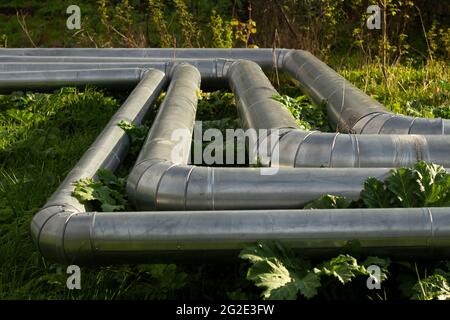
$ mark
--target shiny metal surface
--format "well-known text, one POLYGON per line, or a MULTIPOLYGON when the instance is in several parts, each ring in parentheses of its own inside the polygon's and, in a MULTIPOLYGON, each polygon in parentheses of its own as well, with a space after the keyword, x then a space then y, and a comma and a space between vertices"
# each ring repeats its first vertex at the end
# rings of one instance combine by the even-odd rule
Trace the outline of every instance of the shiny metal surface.
POLYGON ((116 87, 123 88, 135 86, 140 80, 142 76, 148 69, 144 68, 104 68, 102 69, 83 69, 65 70, 43 71, 2 72, 0 72, 0 92, 9 92, 17 90, 32 89, 38 90, 43 89, 54 89, 66 86, 83 86, 88 84, 97 85, 101 87, 116 87))
POLYGON ((357 88, 324 63, 308 52, 300 50, 292 50, 284 55, 283 64, 283 70, 296 79, 301 87, 317 105, 326 103, 329 121, 341 132, 359 133, 363 134, 370 133, 383 133, 390 134, 394 133, 409 134, 450 134, 450 120, 421 118, 415 119, 411 117, 400 115, 395 116, 382 105, 357 88))
MULTIPOLYGON (((147 69, 150 68, 159 70, 166 73, 167 77, 171 79, 171 71, 176 64, 188 63, 195 66, 201 74, 202 78, 209 86, 216 87, 225 87, 227 82, 226 76, 228 68, 231 62, 225 59, 182 59, 172 60, 153 59, 146 61, 131 61, 127 62, 119 61, 76 62, 2 62, 0 57, 0 90, 7 92, 19 88, 51 88, 69 84, 73 81, 77 74, 84 78, 91 77, 94 84, 106 87, 120 83, 120 78, 123 78, 123 83, 128 84, 127 79, 131 77, 131 70, 147 69), (105 77, 101 76, 103 69, 109 69, 118 71, 117 77, 112 70, 110 75, 105 72, 105 77), (11 83, 7 80, 15 79, 11 83), (67 79, 64 83, 60 81, 67 79), (108 80, 112 82, 111 85, 108 80)), ((74 85, 78 85, 75 81, 74 85)))
POLYGON ((138 124, 142 122, 151 104, 155 101, 166 82, 165 74, 157 70, 149 70, 142 74, 142 79, 127 99, 111 119, 97 138, 46 203, 43 209, 34 216, 31 223, 32 235, 40 251, 43 255, 56 260, 64 259, 64 249, 63 245, 65 240, 64 233, 67 228, 66 224, 73 215, 79 212, 84 212, 85 208, 72 195, 74 188, 73 183, 83 178, 94 177, 98 169, 103 168, 115 170, 126 155, 130 143, 128 135, 117 125, 120 121, 127 121, 131 123, 138 124))
POLYGON ((418 255, 429 257, 444 257, 449 255, 450 233, 450 212, 448 208, 404 208, 400 209, 346 209, 324 210, 260 210, 170 211, 78 213, 71 216, 66 222, 64 232, 63 255, 51 257, 55 260, 67 263, 100 262, 113 260, 121 262, 132 260, 146 261, 150 258, 154 261, 172 261, 179 258, 197 260, 204 255, 233 253, 258 241, 276 240, 304 254, 322 254, 326 252, 342 250, 357 241, 362 252, 375 252, 397 256, 418 255))
MULTIPOLYGON (((199 59, 192 63, 163 64, 165 73, 156 70, 142 71, 117 68, 114 72, 129 72, 121 84, 140 82, 130 96, 45 205, 33 218, 31 226, 32 234, 42 254, 49 259, 66 263, 81 262, 98 263, 112 259, 122 262, 160 257, 170 262, 174 258, 233 252, 261 240, 277 240, 303 252, 327 252, 344 248, 351 242, 358 241, 363 251, 396 255, 423 254, 430 256, 450 256, 450 208, 307 210, 299 209, 307 202, 325 193, 342 195, 354 200, 358 197, 364 180, 370 175, 382 180, 392 167, 409 165, 420 159, 437 162, 448 166, 449 143, 445 136, 450 128, 444 120, 414 118, 394 115, 350 84, 331 69, 306 52, 290 50, 250 49, 0 49, 0 56, 43 56, 47 61, 38 61, 32 68, 41 68, 43 63, 53 63, 49 56, 65 59, 74 58, 68 65, 86 64, 83 57, 100 60, 88 62, 103 68, 102 59, 112 58, 127 59, 148 57, 166 59, 199 59), (270 163, 274 168, 238 168, 198 167, 187 164, 201 78, 209 82, 219 76, 223 80, 226 76, 237 98, 239 113, 246 128, 279 129, 280 139, 280 161, 270 163), (136 163, 128 178, 127 189, 130 201, 141 212, 85 212, 85 207, 72 197, 73 182, 82 178, 93 177, 99 168, 116 169, 123 159, 129 146, 129 139, 117 125, 120 120, 139 123, 166 83, 171 78, 168 90, 136 163), (327 98, 330 118, 344 131, 375 134, 362 135, 308 132, 296 129, 295 121, 282 105, 270 99, 276 92, 260 68, 269 68, 276 65, 294 76, 317 104, 327 98), (179 141, 173 141, 173 133, 179 129, 184 130, 179 141), (211 64, 202 70, 202 63, 211 64), (212 61, 220 61, 220 68, 212 61), (320 166, 333 168, 307 168, 320 166)), ((80 70, 80 75, 86 74, 87 80, 70 75, 73 71, 65 70, 67 78, 56 79, 55 86, 82 81, 93 81, 106 86, 103 70, 80 70)), ((33 86, 33 77, 41 82, 51 78, 51 70, 38 72, 11 73, 27 86, 33 86)), ((19 68, 19 61, 9 61, 13 66, 19 68)), ((259 137, 260 143, 267 139, 267 134, 259 137)), ((8 73, 0 73, 0 79, 6 79, 8 73)), ((117 65, 128 61, 113 61, 117 65)), ((134 61, 130 63, 145 63, 149 61, 134 61)))
MULTIPOLYGON (((416 119, 415 123, 423 125, 423 129, 418 131, 428 132, 428 136, 414 135, 410 129, 400 135, 393 131, 386 132, 391 134, 351 134, 312 132, 292 129, 297 127, 296 121, 286 107, 272 98, 278 94, 262 70, 255 62, 239 60, 230 65, 228 76, 231 88, 234 92, 239 115, 245 129, 266 129, 271 130, 276 129, 280 130, 278 139, 274 139, 276 145, 272 145, 271 136, 276 135, 275 131, 260 135, 257 145, 262 164, 274 167, 365 167, 370 168, 381 167, 395 167, 410 166, 421 160, 432 162, 450 167, 450 138, 433 130, 431 125, 427 131, 423 121, 416 119)), ((380 113, 378 119, 389 116, 389 120, 382 120, 384 124, 400 117, 385 113, 380 113)), ((442 124, 441 120, 427 119, 429 124, 437 123, 442 124)), ((363 132, 368 133, 385 133, 384 131, 378 132, 363 132)), ((389 126, 384 125, 385 131, 389 126)), ((253 144, 250 148, 257 147, 253 144)))
POLYGON ((206 48, 197 49, 195 48, 94 48, 10 48, 0 49, 0 56, 26 56, 63 57, 68 58, 73 57, 108 58, 149 58, 172 59, 213 59, 217 58, 234 60, 239 59, 254 61, 264 68, 271 68, 275 66, 281 68, 283 57, 290 49, 269 49, 265 48, 247 49, 228 49, 206 48))

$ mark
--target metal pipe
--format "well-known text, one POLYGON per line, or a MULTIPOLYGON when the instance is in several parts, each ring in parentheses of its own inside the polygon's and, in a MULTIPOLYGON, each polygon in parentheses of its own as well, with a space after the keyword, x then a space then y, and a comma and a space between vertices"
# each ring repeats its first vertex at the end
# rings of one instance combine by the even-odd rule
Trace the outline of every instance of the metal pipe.
POLYGON ((248 147, 270 152, 259 152, 259 156, 263 165, 268 165, 275 167, 396 167, 410 166, 419 161, 423 160, 450 167, 450 138, 444 135, 376 135, 325 133, 314 131, 306 131, 298 130, 295 119, 284 105, 273 99, 278 93, 258 65, 252 61, 238 60, 231 65, 228 72, 230 86, 235 95, 237 107, 244 128, 258 130, 259 135, 255 145, 248 147))
POLYGON ((448 257, 450 240, 450 208, 404 208, 398 209, 275 210, 182 211, 148 212, 77 213, 73 215, 67 220, 63 234, 65 240, 63 244, 64 256, 54 257, 59 261, 68 263, 91 262, 97 263, 115 261, 123 262, 133 260, 147 261, 150 257, 153 261, 195 260, 220 255, 237 256, 238 251, 258 241, 276 240, 304 254, 313 255, 333 254, 340 252, 351 244, 357 242, 362 253, 378 254, 403 257, 419 256, 432 257, 448 257))
POLYGON ((326 103, 330 122, 336 126, 339 131, 345 132, 367 134, 365 133, 388 134, 429 134, 446 135, 450 134, 450 120, 417 118, 394 114, 387 110, 383 105, 371 98, 310 53, 302 50, 292 50, 284 55, 283 64, 283 70, 296 79, 302 88, 311 98, 314 103, 318 105, 326 103))
MULTIPOLYGON (((356 199, 361 189, 363 180, 369 175, 382 179, 388 174, 388 168, 352 169, 293 169, 281 168, 274 172, 272 168, 218 168, 187 166, 190 143, 192 132, 197 100, 196 93, 200 84, 200 72, 193 66, 178 63, 173 69, 171 84, 135 166, 128 179, 127 188, 132 203, 145 210, 199 209, 203 211, 125 212, 103 213, 85 212, 85 207, 72 197, 73 183, 82 178, 93 177, 99 168, 116 169, 125 154, 130 141, 116 123, 122 120, 138 123, 149 106, 156 98, 166 81, 162 72, 149 71, 94 143, 66 178, 41 211, 34 216, 31 227, 33 236, 42 254, 49 259, 64 262, 98 262, 113 258, 121 261, 159 256, 169 259, 179 255, 180 250, 192 257, 196 254, 234 252, 259 240, 277 240, 303 252, 325 252, 342 249, 351 241, 358 240, 363 251, 396 254, 426 253, 447 256, 450 242, 450 208, 312 210, 266 210, 272 208, 289 208, 298 207, 324 193, 334 193, 356 199), (174 143, 172 132, 177 129, 183 129, 180 142, 174 143), (242 210, 248 208, 265 210, 242 210), (217 209, 232 209, 224 212, 217 209)), ((261 122, 282 128, 288 138, 297 137, 299 131, 284 126, 283 120, 264 117, 261 122)), ((235 71, 241 82, 246 80, 242 73, 235 71)), ((261 81, 255 90, 266 86, 267 82, 261 81)), ((343 145, 335 136, 333 144, 343 145)), ((252 123, 263 128, 257 118, 252 123)), ((262 107, 267 96, 261 95, 262 107)), ((253 118, 257 113, 251 112, 246 114, 253 118)))
POLYGON ((252 49, 234 49, 200 48, 6 48, 0 50, 0 56, 26 56, 81 57, 102 58, 106 57, 117 58, 158 58, 166 60, 169 59, 212 59, 219 58, 232 60, 241 59, 254 61, 264 68, 269 68, 276 67, 281 68, 283 57, 289 50, 285 49, 260 48, 252 49))
POLYGON ((81 86, 89 84, 97 85, 103 87, 131 87, 135 85, 141 80, 142 76, 149 69, 141 68, 112 68, 108 69, 85 69, 42 71, 20 72, 0 72, 0 92, 8 92, 16 90, 29 89, 53 89, 65 86, 81 86))
MULTIPOLYGON (((65 233, 68 221, 75 213, 85 212, 85 208, 72 195, 75 182, 81 179, 94 177, 98 169, 103 168, 115 170, 125 156, 130 144, 129 137, 117 124, 121 121, 126 121, 136 124, 141 123, 150 107, 156 99, 166 83, 165 74, 157 70, 149 70, 142 74, 142 79, 121 107, 111 119, 101 133, 61 184, 44 206, 33 218, 31 224, 32 235, 40 251, 43 255, 52 259, 59 260, 65 255, 64 251, 65 233)), ((79 238, 81 244, 88 240, 87 236, 85 239, 79 238)))
MULTIPOLYGON (((230 64, 228 60, 222 59, 213 59, 181 60, 183 59, 173 60, 154 59, 146 62, 72 62, 68 63, 64 62, 38 62, 28 63, 12 62, 0 63, 0 88, 6 91, 11 88, 13 84, 9 86, 6 85, 10 79, 14 79, 16 74, 20 75, 15 81, 17 87, 20 87, 22 81, 26 85, 27 74, 30 73, 30 80, 35 76, 38 71, 48 76, 46 78, 50 81, 52 77, 58 77, 51 73, 46 73, 54 71, 61 73, 60 77, 64 76, 71 78, 70 74, 77 70, 96 70, 111 69, 129 69, 150 68, 159 70, 165 72, 170 79, 171 71, 174 65, 181 63, 188 63, 193 65, 200 71, 202 78, 210 87, 219 88, 223 87, 227 80, 226 76, 228 67, 230 64)), ((118 78, 118 76, 111 76, 105 78, 118 78)), ((45 81, 42 85, 44 87, 45 81)))

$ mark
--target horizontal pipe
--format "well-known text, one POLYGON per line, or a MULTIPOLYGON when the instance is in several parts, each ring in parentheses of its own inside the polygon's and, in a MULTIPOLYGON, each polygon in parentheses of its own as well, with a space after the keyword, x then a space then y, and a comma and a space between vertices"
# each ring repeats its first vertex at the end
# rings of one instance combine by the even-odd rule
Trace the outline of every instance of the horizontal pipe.
MULTIPOLYGON (((290 130, 279 136, 277 155, 270 154, 271 166, 288 167, 328 167, 332 168, 343 167, 349 168, 400 167, 409 167, 420 161, 432 162, 450 168, 450 140, 447 136, 431 135, 375 135, 328 133, 313 131, 290 130)), ((261 144, 267 143, 262 139, 261 144)), ((266 158, 265 163, 270 163, 266 158)))
POLYGON ((0 92, 8 92, 16 90, 35 89, 35 90, 50 89, 54 89, 66 86, 82 86, 90 84, 102 87, 117 88, 128 88, 136 85, 141 79, 143 75, 149 69, 141 68, 112 68, 110 69, 95 69, 42 71, 20 72, 0 72, 0 92))
MULTIPOLYGON (((27 81, 28 78, 33 79, 37 72, 41 72, 48 80, 49 84, 42 83, 41 87, 52 87, 52 78, 59 77, 53 73, 46 72, 56 72, 61 73, 60 77, 70 77, 70 73, 72 73, 76 70, 86 70, 85 73, 89 70, 99 70, 99 72, 104 69, 145 69, 150 68, 159 70, 166 73, 169 78, 171 77, 171 71, 175 65, 188 62, 193 65, 200 71, 202 78, 210 87, 217 88, 223 87, 226 82, 226 74, 230 62, 223 59, 193 60, 171 60, 153 59, 152 61, 146 62, 75 62, 68 63, 62 62, 42 62, 26 63, 12 62, 0 63, 0 89, 6 91, 11 88, 19 87, 25 87, 29 85, 27 81), (13 84, 7 86, 7 79, 15 79, 13 84), (25 76, 30 72, 30 77, 25 76)), ((108 86, 108 83, 99 83, 99 85, 108 86)), ((120 74, 117 76, 110 76, 110 78, 119 78, 120 74)), ((124 74, 124 80, 128 77, 124 74)))
POLYGON ((323 210, 250 210, 204 211, 97 212, 77 213, 66 217, 58 216, 64 227, 59 230, 63 239, 61 251, 63 254, 52 256, 54 260, 66 263, 75 263, 128 262, 132 260, 165 262, 183 259, 198 260, 213 255, 236 255, 242 249, 259 241, 270 241, 275 240, 305 255, 321 255, 341 252, 354 243, 358 243, 359 253, 363 253, 405 257, 415 256, 436 257, 448 257, 450 252, 450 208, 408 208, 394 209, 345 209, 323 210))
MULTIPOLYGON (((165 74, 157 70, 149 70, 142 74, 142 79, 123 104, 111 119, 90 147, 70 172, 42 209, 33 217, 31 224, 31 233, 41 253, 46 257, 57 260, 62 260, 65 255, 64 247, 66 224, 72 215, 81 212, 85 212, 85 208, 72 195, 75 182, 81 179, 94 177, 99 168, 104 168, 114 171, 125 157, 130 145, 129 137, 117 124, 123 120, 137 125, 142 122, 151 105, 157 98, 166 83, 165 74)), ((79 240, 84 241, 88 238, 79 240)))
POLYGON ((249 209, 291 209, 300 208, 324 194, 331 194, 345 197, 351 200, 357 200, 367 177, 372 176, 383 181, 389 174, 390 169, 384 168, 351 169, 341 168, 282 168, 275 170, 268 168, 236 168, 200 167, 153 160, 140 163, 133 170, 129 177, 127 192, 134 206, 139 210, 226 210, 249 209))
POLYGON ((387 110, 383 105, 371 98, 310 53, 302 50, 293 50, 284 55, 282 69, 297 80, 302 88, 317 106, 326 103, 329 121, 336 126, 338 131, 364 134, 369 133, 384 134, 450 134, 450 120, 438 119, 415 118, 401 115, 396 115, 387 110))
POLYGON ((217 58, 233 60, 238 59, 250 60, 255 62, 264 68, 271 68, 275 66, 281 68, 283 57, 289 50, 285 49, 258 48, 254 49, 229 49, 207 48, 6 48, 0 50, 0 56, 52 56, 56 57, 60 56, 67 57, 97 57, 101 58, 105 57, 122 58, 150 58, 173 59, 213 59, 217 58))

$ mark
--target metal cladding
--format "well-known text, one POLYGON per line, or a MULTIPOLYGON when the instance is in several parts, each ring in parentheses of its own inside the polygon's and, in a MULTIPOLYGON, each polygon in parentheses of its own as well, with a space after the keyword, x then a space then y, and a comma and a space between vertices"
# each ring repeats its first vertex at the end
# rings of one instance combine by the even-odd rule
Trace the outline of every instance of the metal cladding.
MULTIPOLYGON (((124 158, 130 145, 129 137, 117 124, 122 121, 127 121, 134 124, 140 124, 144 118, 149 108, 154 102, 165 85, 166 79, 164 73, 156 70, 149 70, 142 74, 142 79, 121 107, 111 119, 101 133, 67 176, 45 205, 43 209, 34 216, 31 225, 32 235, 41 253, 48 258, 61 261, 67 261, 65 257, 65 241, 69 239, 64 235, 71 225, 70 220, 77 213, 85 213, 85 208, 72 195, 74 188, 73 183, 79 179, 94 177, 98 169, 103 168, 115 170, 124 158)), ((86 234, 81 233, 76 235, 80 241, 80 246, 86 243, 90 237, 83 238, 86 234)))
POLYGON ((271 129, 264 134, 259 136, 258 144, 258 150, 270 150, 270 152, 259 154, 262 164, 274 167, 343 167, 347 168, 356 167, 374 168, 379 167, 383 168, 409 166, 421 160, 437 163, 450 168, 450 139, 444 135, 430 135, 386 134, 380 135, 358 134, 326 133, 315 131, 302 131, 297 128, 296 120, 284 105, 272 98, 278 94, 260 67, 255 62, 238 60, 229 67, 228 76, 230 86, 235 94, 238 112, 245 129, 271 129), (271 145, 272 134, 276 137, 275 144, 271 145), (278 132, 272 131, 277 128, 278 132))
POLYGON ((262 240, 277 240, 305 253, 320 254, 338 251, 357 239, 363 252, 399 255, 450 256, 450 208, 360 209, 302 210, 304 204, 324 194, 342 195, 352 199, 358 198, 365 179, 369 176, 384 179, 389 173, 390 168, 411 165, 420 160, 432 161, 449 167, 450 142, 448 120, 412 118, 394 114, 356 88, 311 54, 301 50, 271 49, 0 49, 0 90, 13 90, 17 88, 50 88, 68 85, 96 84, 100 86, 125 86, 139 83, 119 110, 41 210, 33 218, 31 228, 33 237, 41 253, 50 259, 67 263, 80 262, 98 263, 112 261, 122 262, 152 258, 161 260, 186 259, 235 252, 246 246, 262 240), (273 135, 277 137, 276 144, 270 145, 266 163, 270 168, 202 167, 188 164, 200 82, 223 84, 226 79, 235 94, 239 115, 245 129, 268 129, 267 133, 258 135, 258 147, 268 142, 273 135), (141 212, 88 212, 72 195, 74 181, 94 176, 99 168, 115 170, 124 158, 129 146, 129 138, 117 125, 122 119, 138 125, 167 83, 167 92, 127 182, 127 191, 131 204, 141 212), (329 118, 343 133, 326 133, 298 130, 295 120, 284 106, 271 98, 278 93, 261 70, 277 68, 292 75, 316 103, 327 100, 329 118))
POLYGON ((450 134, 450 120, 417 118, 400 115, 394 115, 381 104, 362 92, 324 63, 308 52, 300 50, 292 50, 283 57, 283 69, 300 82, 301 87, 310 96, 314 103, 318 105, 326 103, 329 121, 337 127, 338 131, 365 134, 434 134, 439 135, 450 134))

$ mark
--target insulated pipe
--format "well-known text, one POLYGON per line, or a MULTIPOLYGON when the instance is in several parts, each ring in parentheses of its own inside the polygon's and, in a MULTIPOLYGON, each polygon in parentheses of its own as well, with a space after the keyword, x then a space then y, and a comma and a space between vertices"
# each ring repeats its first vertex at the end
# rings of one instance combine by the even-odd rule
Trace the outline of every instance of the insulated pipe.
POLYGON ((274 88, 268 78, 267 78, 259 65, 251 61, 245 60, 237 60, 230 66, 227 74, 230 88, 234 92, 238 112, 244 129, 282 129, 289 128, 293 129, 298 127, 296 121, 288 109, 272 98, 279 93, 274 88))
POLYGON ((324 133, 316 131, 308 131, 294 130, 297 126, 295 119, 284 105, 273 99, 278 93, 258 65, 252 61, 238 60, 231 65, 228 72, 229 83, 235 95, 238 112, 245 128, 259 130, 258 149, 262 165, 270 165, 274 167, 392 167, 410 166, 419 161, 423 160, 450 167, 450 138, 444 135, 368 135, 356 134, 324 133))
MULTIPOLYGON (((85 208, 72 195, 74 188, 74 182, 84 178, 90 178, 94 177, 98 169, 103 168, 115 170, 126 155, 130 142, 127 135, 117 124, 122 121, 127 121, 134 124, 140 124, 144 118, 151 105, 157 98, 166 83, 166 78, 163 72, 155 70, 149 70, 142 74, 142 79, 121 107, 111 119, 92 145, 85 153, 44 206, 33 218, 31 224, 32 235, 41 253, 48 258, 56 260, 64 260, 65 254, 64 243, 66 239, 65 234, 69 221, 74 214, 85 212, 85 208)), ((83 239, 83 235, 77 234, 81 246, 89 237, 83 239)))
POLYGON ((450 120, 417 118, 393 114, 382 105, 354 86, 321 61, 307 51, 293 50, 284 55, 283 64, 283 70, 299 81, 301 87, 311 98, 316 105, 326 103, 330 122, 336 126, 339 131, 355 133, 398 134, 429 134, 446 135, 450 134, 450 120))
POLYGON ((64 255, 52 257, 56 260, 67 263, 86 262, 96 263, 116 261, 121 262, 133 260, 160 262, 183 260, 197 261, 221 255, 236 258, 238 251, 259 241, 270 241, 275 240, 303 254, 314 255, 335 254, 341 252, 352 243, 358 243, 360 253, 375 254, 402 257, 420 256, 427 257, 448 257, 450 253, 450 208, 392 208, 390 209, 343 209, 321 210, 255 210, 201 211, 130 212, 116 212, 82 213, 74 214, 67 221, 64 230, 60 230, 61 237, 65 239, 63 244, 64 255))
POLYGON ((213 59, 217 58, 228 59, 242 59, 254 61, 264 68, 269 68, 276 67, 281 68, 283 56, 291 50, 285 49, 260 48, 252 49, 235 49, 197 48, 21 48, 6 48, 0 50, 0 56, 33 56, 76 57, 82 57, 103 58, 107 57, 116 58, 148 58, 175 59, 213 59))
MULTIPOLYGON (((15 80, 19 87, 21 82, 28 78, 24 73, 31 73, 30 78, 37 72, 47 73, 46 72, 56 71, 66 75, 76 70, 126 69, 149 68, 160 70, 166 73, 170 79, 170 72, 174 65, 181 63, 188 63, 194 65, 200 72, 202 77, 208 85, 215 87, 222 87, 226 82, 227 69, 231 63, 224 59, 217 59, 175 60, 152 59, 151 61, 143 62, 72 62, 68 63, 64 62, 40 62, 26 63, 12 62, 0 63, 0 88, 2 88, 3 82, 15 78, 15 74, 19 73, 20 77, 15 80)), ((10 88, 6 86, 5 90, 10 88)), ((113 76, 112 78, 118 78, 113 76)))
POLYGON ((43 71, 21 72, 14 72, 0 73, 0 92, 8 92, 16 90, 29 89, 53 89, 65 86, 81 86, 89 84, 93 84, 103 87, 131 87, 136 84, 141 80, 143 75, 149 69, 139 68, 113 68, 111 69, 99 69, 67 70, 43 71))

